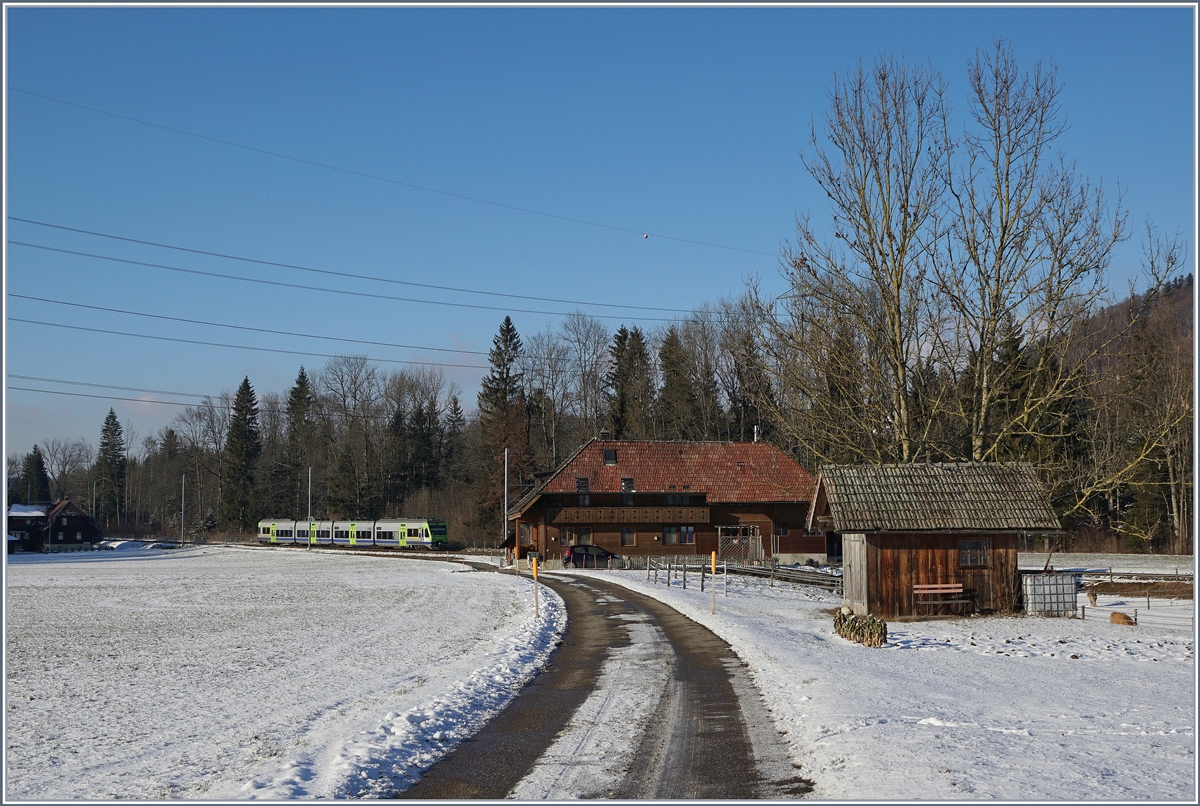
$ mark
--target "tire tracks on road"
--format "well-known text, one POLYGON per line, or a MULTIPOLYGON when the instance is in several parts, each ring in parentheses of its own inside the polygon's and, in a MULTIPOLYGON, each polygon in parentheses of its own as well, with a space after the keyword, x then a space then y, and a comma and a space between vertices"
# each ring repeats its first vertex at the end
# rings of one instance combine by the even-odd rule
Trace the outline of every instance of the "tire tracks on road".
MULTIPOLYGON (((651 621, 671 645, 664 655, 666 686, 645 691, 646 708, 653 710, 626 775, 590 797, 677 799, 743 799, 796 797, 811 791, 811 783, 799 777, 744 665, 728 645, 710 631, 657 600, 595 577, 542 576, 540 580, 564 598, 570 616, 566 632, 544 671, 500 714, 396 798, 414 799, 506 798, 546 753, 593 690, 610 648, 629 646, 629 631, 623 628, 630 616, 651 621)), ((642 685, 650 681, 628 680, 627 685, 642 685)))

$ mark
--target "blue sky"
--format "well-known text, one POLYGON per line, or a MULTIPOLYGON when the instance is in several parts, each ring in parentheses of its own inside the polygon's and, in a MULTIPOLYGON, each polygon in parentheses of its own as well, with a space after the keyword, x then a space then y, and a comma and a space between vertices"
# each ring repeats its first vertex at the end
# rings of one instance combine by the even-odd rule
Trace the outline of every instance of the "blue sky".
MULTIPOLYGON (((954 108, 966 107, 965 65, 998 36, 1012 41, 1020 65, 1053 60, 1063 84, 1062 107, 1071 128, 1059 143, 1084 174, 1113 191, 1119 182, 1132 220, 1184 233, 1194 267, 1194 16, 1190 8, 772 8, 768 9, 7 8, 6 215, 202 250, 407 281, 582 301, 613 328, 674 314, 597 307, 603 303, 685 309, 739 294, 750 275, 779 291, 778 252, 802 212, 821 222, 829 209, 797 156, 825 106, 831 77, 888 50, 929 63, 946 79, 954 108), (340 172, 192 137, 41 98, 31 93, 346 170, 340 172), (396 181, 594 223, 579 223, 417 189, 396 181)), ((8 385, 133 398, 139 393, 17 380, 16 375, 215 395, 249 377, 257 392, 286 392, 301 365, 318 369, 326 359, 156 341, 15 322, 13 318, 288 350, 347 351, 334 343, 234 331, 36 302, 14 294, 207 321, 433 347, 486 351, 505 313, 249 284, 34 249, 12 241, 294 284, 503 308, 566 312, 577 307, 325 277, 99 238, 9 220, 6 259, 8 385)), ((171 422, 177 407, 9 390, 5 402, 7 455, 52 437, 85 437, 95 443, 109 406, 143 437, 171 422)), ((485 356, 371 346, 355 350, 379 358, 484 365, 485 356)), ((1112 266, 1112 287, 1122 289, 1141 255, 1137 232, 1112 266)), ((559 324, 558 314, 511 313, 523 336, 559 324)), ((445 367, 471 408, 482 370, 445 367)))

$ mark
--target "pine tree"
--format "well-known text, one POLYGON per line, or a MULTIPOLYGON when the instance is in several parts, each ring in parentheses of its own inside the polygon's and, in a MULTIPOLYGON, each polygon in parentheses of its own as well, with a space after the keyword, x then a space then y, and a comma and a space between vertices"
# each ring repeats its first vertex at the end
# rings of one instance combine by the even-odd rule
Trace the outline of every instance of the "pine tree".
POLYGON ((301 511, 307 515, 308 509, 307 469, 310 465, 315 433, 311 415, 314 402, 314 396, 305 369, 301 366, 294 384, 289 393, 286 406, 286 445, 283 466, 276 471, 281 477, 277 481, 288 488, 289 507, 297 518, 301 511))
POLYGON ((441 445, 442 479, 469 482, 464 464, 464 456, 466 421, 457 394, 451 394, 448 404, 443 426, 443 437, 441 445))
POLYGON ((226 528, 248 531, 254 528, 256 520, 256 505, 255 468, 261 447, 256 396, 246 376, 238 389, 234 399, 233 410, 226 441, 223 465, 223 484, 221 506, 221 519, 226 528))
POLYGON ((647 439, 653 436, 653 414, 654 392, 648 348, 641 330, 636 326, 629 331, 623 326, 617 331, 610 349, 613 367, 608 379, 610 390, 610 405, 609 420, 614 439, 647 439))
POLYGON ((691 383, 688 358, 676 327, 672 326, 668 331, 659 350, 659 358, 662 383, 658 397, 658 415, 664 438, 672 440, 691 440, 698 426, 697 397, 691 383))
POLYGON ((97 520, 103 519, 107 523, 111 517, 120 522, 120 504, 124 497, 126 470, 126 449, 123 430, 114 410, 110 408, 102 427, 96 469, 97 493, 97 520))
POLYGON ((520 337, 510 318, 506 316, 489 352, 490 370, 482 382, 478 396, 479 416, 482 440, 480 462, 486 472, 479 516, 481 524, 499 515, 502 506, 505 448, 509 448, 509 466, 510 486, 519 485, 531 469, 528 413, 526 408, 522 377, 517 364, 522 348, 520 337))
POLYGON ((35 444, 30 452, 25 458, 20 479, 21 494, 26 500, 26 504, 49 503, 51 499, 49 475, 46 470, 44 459, 39 447, 35 444))

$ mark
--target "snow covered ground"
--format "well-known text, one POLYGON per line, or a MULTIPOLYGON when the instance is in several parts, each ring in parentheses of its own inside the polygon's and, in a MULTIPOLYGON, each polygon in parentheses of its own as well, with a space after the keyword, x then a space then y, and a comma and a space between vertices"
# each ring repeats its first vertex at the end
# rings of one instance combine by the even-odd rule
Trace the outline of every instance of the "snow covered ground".
MULTIPOLYGON (((111 553, 9 556, 7 565, 6 796, 12 799, 204 798, 210 800, 380 796, 402 787, 501 709, 544 662, 566 622, 561 599, 542 586, 543 620, 534 620, 529 578, 467 571, 462 565, 294 550, 212 547, 137 550, 130 543, 111 553)), ((1195 665, 1193 629, 1143 622, 1135 629, 1089 619, 993 618, 891 624, 888 647, 869 650, 833 635, 830 611, 841 600, 827 591, 736 577, 712 616, 708 592, 647 583, 644 572, 575 571, 575 575, 613 580, 660 599, 715 631, 747 662, 772 717, 818 799, 1195 800, 1195 665)), ((520 799, 559 798, 595 789, 600 776, 619 776, 641 731, 638 697, 620 684, 651 674, 668 648, 652 623, 630 619, 631 645, 615 649, 601 670, 596 690, 513 794, 520 799), (571 759, 591 758, 585 770, 571 759)), ((1192 614, 1191 603, 1152 601, 1154 610, 1192 614)))
MULTIPOLYGON (((1189 555, 1109 554, 1065 553, 1055 552, 1051 558, 1051 565, 1058 569, 1078 568, 1095 569, 1112 569, 1114 573, 1191 574, 1194 568, 1194 557, 1189 555)), ((1040 570, 1045 567, 1047 557, 1046 553, 1029 553, 1021 552, 1018 556, 1018 564, 1021 569, 1033 569, 1040 570)))
POLYGON ((574 571, 576 575, 603 577, 660 599, 716 632, 747 662, 778 729, 784 733, 801 774, 814 781, 816 799, 876 799, 1133 800, 1195 800, 1195 666, 1193 630, 1158 626, 1124 627, 1097 620, 1002 617, 889 624, 889 645, 871 650, 834 635, 829 610, 842 602, 829 592, 747 578, 731 578, 729 596, 717 595, 717 615, 710 615, 710 596, 692 580, 687 590, 648 582, 644 572, 574 571))
POLYGON ((534 620, 529 581, 440 562, 372 558, 296 550, 214 547, 161 550, 126 544, 109 553, 9 556, 6 571, 6 799, 204 798, 211 799, 384 796, 430 765, 497 713, 543 665, 567 621, 561 599, 543 587, 542 620, 534 620))

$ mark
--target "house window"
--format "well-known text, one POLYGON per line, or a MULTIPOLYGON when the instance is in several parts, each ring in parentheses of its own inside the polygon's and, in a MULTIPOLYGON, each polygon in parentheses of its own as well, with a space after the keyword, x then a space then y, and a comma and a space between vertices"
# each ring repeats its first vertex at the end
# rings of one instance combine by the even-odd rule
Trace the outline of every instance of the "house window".
POLYGON ((586 507, 590 506, 590 495, 584 494, 580 494, 577 499, 577 506, 582 507, 586 507))
POLYGON ((630 507, 634 506, 634 495, 629 493, 623 493, 621 496, 621 506, 626 507, 630 507))
POLYGON ((531 524, 526 522, 520 522, 518 525, 518 533, 519 545, 526 546, 530 545, 531 537, 531 524))
POLYGON ((575 480, 575 486, 576 492, 589 492, 589 477, 577 477, 575 480))
POLYGON ((690 496, 685 494, 668 494, 666 497, 667 506, 688 506, 690 502, 690 496))
POLYGON ((663 526, 663 545, 678 545, 679 541, 679 526, 663 526))
POLYGON ((959 544, 960 560, 960 567, 988 567, 988 539, 979 539, 977 540, 960 540, 959 544))
POLYGON ((565 530, 567 546, 584 545, 592 545, 592 533, 590 527, 567 527, 565 530))
POLYGON ((603 460, 605 465, 617 465, 617 453, 616 449, 604 449, 603 454, 603 460))
POLYGON ((624 493, 632 493, 636 491, 634 478, 629 477, 621 479, 621 491, 624 493))
POLYGON ((694 545, 695 541, 695 526, 682 526, 680 529, 680 542, 683 544, 687 544, 694 545))
POLYGON ((624 527, 621 529, 620 542, 620 546, 636 546, 636 532, 634 528, 628 527, 624 527))

